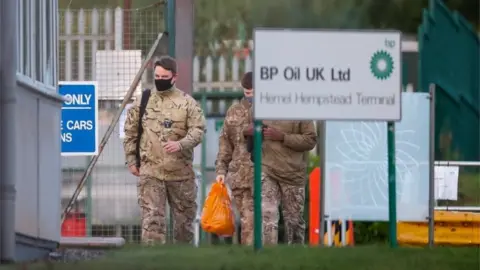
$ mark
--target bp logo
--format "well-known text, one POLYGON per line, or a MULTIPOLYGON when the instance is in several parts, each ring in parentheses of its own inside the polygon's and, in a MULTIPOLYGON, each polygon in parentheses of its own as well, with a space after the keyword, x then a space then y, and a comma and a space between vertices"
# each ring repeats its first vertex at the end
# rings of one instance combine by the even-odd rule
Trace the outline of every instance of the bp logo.
POLYGON ((370 69, 372 73, 377 79, 382 80, 388 79, 392 73, 394 68, 393 58, 391 56, 388 52, 383 50, 378 50, 380 51, 375 52, 371 58, 370 63, 370 69))

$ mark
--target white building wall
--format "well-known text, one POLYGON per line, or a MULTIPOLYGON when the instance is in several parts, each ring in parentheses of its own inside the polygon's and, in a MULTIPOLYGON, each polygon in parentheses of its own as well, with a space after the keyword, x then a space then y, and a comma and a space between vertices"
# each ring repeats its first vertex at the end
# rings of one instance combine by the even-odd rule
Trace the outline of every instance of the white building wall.
POLYGON ((38 245, 46 252, 60 241, 60 218, 61 214, 60 203, 61 168, 60 122, 62 99, 57 93, 58 55, 57 49, 58 35, 58 4, 56 0, 17 0, 17 54, 16 79, 17 83, 16 94, 17 99, 16 108, 16 178, 15 227, 17 238, 16 258, 20 260, 41 256, 42 252, 34 249, 31 245, 38 245), (37 243, 42 240, 42 244, 37 243))

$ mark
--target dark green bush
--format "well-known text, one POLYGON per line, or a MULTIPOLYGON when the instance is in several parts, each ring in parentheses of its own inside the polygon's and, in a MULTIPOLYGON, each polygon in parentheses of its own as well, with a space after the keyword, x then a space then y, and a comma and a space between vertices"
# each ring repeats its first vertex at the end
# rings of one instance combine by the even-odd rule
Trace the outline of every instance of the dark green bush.
POLYGON ((355 244, 357 245, 368 244, 372 244, 385 243, 389 240, 388 229, 388 222, 354 222, 354 230, 355 244))

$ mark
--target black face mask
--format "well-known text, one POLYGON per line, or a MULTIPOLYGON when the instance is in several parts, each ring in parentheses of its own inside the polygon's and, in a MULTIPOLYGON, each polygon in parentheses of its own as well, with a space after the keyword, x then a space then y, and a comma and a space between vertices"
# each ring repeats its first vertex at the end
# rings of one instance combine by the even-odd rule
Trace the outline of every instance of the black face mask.
POLYGON ((173 85, 172 82, 173 77, 169 79, 156 79, 155 82, 156 89, 159 91, 165 91, 171 89, 173 85))

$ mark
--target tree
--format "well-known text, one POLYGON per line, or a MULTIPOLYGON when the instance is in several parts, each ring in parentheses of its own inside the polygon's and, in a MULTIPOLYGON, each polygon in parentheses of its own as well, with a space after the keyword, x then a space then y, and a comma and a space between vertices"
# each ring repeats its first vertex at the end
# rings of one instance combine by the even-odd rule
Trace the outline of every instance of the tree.
MULTIPOLYGON (((195 0, 195 46, 196 54, 201 55, 222 54, 229 50, 232 44, 225 44, 226 41, 251 39, 252 32, 254 27, 308 28, 397 29, 406 33, 415 34, 422 19, 422 9, 427 8, 430 0, 275 0, 195 0)), ((450 9, 459 11, 475 27, 479 28, 479 1, 473 0, 443 0, 450 9)), ((100 7, 98 8, 122 6, 124 0, 87 0, 79 1, 59 0, 60 9, 68 7, 74 9, 100 7)), ((158 2, 160 0, 134 0, 134 8, 145 6, 158 2)))
MULTIPOLYGON (((247 39, 250 39, 254 27, 304 28, 339 28, 362 29, 368 28, 379 29, 398 29, 405 33, 416 34, 418 27, 421 23, 423 9, 428 7, 429 0, 295 0, 264 0, 260 1, 246 0, 241 1, 235 0, 196 0, 196 37, 197 41, 196 48, 202 54, 210 54, 214 49, 211 44, 220 42, 224 40, 238 39, 242 35, 238 32, 241 25, 245 26, 247 39)), ((446 5, 452 9, 458 11, 477 28, 479 19, 478 15, 479 5, 477 0, 445 0, 446 5)))

